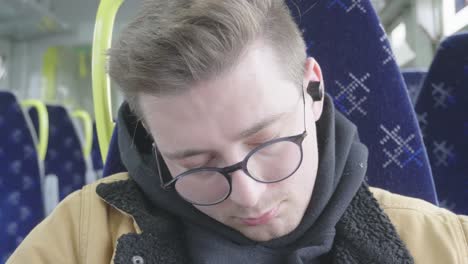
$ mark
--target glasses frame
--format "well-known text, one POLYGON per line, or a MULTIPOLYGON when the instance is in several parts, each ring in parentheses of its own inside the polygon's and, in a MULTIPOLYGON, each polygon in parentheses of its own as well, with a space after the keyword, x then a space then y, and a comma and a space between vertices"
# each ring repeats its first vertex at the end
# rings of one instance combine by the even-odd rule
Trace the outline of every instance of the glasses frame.
MULTIPOLYGON (((304 90, 302 89, 304 128, 302 133, 292 136, 284 137, 268 141, 256 147, 248 153, 243 160, 235 164, 221 168, 215 167, 202 167, 188 170, 174 177, 169 181, 165 183, 161 171, 161 166, 159 162, 157 148, 155 143, 153 143, 153 152, 155 156, 156 164, 160 180, 160 185, 164 190, 175 189, 175 185, 177 181, 193 173, 210 171, 219 173, 224 176, 229 184, 229 192, 221 200, 208 204, 201 204, 194 201, 191 201, 183 196, 176 190, 177 194, 186 201, 192 204, 202 206, 209 206, 219 204, 228 198, 232 191, 232 177, 230 174, 238 170, 241 170, 250 178, 258 182, 267 184, 280 182, 289 178, 299 169, 302 164, 303 158, 303 148, 302 144, 307 134, 305 103, 305 97, 304 90), (291 142, 296 144, 300 150, 300 160, 294 171, 285 177, 275 181, 262 181, 257 179, 251 175, 247 168, 247 164, 250 158, 261 149, 279 142, 291 142)), ((320 86, 319 81, 315 85, 320 86)))

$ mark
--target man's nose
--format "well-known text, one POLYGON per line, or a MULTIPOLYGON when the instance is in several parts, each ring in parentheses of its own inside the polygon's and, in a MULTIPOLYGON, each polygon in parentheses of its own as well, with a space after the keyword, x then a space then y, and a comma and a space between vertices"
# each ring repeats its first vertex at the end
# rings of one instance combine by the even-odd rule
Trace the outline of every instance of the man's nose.
POLYGON ((266 189, 266 184, 258 182, 253 179, 247 175, 241 170, 236 171, 231 173, 232 185, 232 189, 231 194, 229 197, 230 200, 240 206, 248 208, 256 206, 266 189))

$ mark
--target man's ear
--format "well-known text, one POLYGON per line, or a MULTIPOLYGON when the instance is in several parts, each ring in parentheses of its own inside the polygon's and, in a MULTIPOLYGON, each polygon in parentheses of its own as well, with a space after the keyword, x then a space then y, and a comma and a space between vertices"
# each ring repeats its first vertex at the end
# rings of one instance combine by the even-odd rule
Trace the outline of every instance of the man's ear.
POLYGON ((318 121, 320 118, 323 110, 324 96, 325 98, 324 82, 320 66, 316 60, 312 57, 308 57, 305 64, 304 78, 303 83, 304 94, 306 94, 308 99, 311 99, 311 107, 313 114, 314 121, 318 121), (312 91, 315 95, 315 101, 311 94, 312 91), (318 81, 321 85, 315 85, 318 81), (311 91, 307 91, 310 89, 314 89, 311 91), (319 89, 318 91, 315 89, 319 89))

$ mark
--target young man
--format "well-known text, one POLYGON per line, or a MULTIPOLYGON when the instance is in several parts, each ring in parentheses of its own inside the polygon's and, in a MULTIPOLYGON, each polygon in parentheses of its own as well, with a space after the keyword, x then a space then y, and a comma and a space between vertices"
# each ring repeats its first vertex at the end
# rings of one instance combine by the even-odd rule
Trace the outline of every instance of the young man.
POLYGON ((382 190, 369 188, 364 181, 368 150, 359 141, 356 127, 334 109, 331 99, 325 94, 321 69, 315 60, 306 56, 304 41, 282 0, 202 0, 196 1, 172 0, 168 1, 148 1, 139 15, 122 34, 118 43, 110 52, 109 74, 121 87, 128 103, 121 107, 118 118, 120 155, 129 172, 112 176, 84 188, 65 199, 47 219, 32 231, 7 263, 295 263, 468 263, 467 235, 468 219, 438 208, 420 200, 394 195, 382 190))

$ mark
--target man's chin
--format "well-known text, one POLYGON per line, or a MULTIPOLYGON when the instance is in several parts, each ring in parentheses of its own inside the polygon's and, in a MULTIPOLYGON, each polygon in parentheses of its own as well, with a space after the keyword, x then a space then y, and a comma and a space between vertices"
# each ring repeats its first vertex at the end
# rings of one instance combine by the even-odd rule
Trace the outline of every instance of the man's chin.
POLYGON ((276 227, 266 226, 261 227, 259 226, 255 226, 253 227, 247 227, 243 229, 245 230, 240 231, 244 236, 254 241, 261 242, 265 242, 282 237, 290 233, 293 229, 285 227, 286 226, 274 226, 276 227))
POLYGON ((282 236, 278 234, 274 234, 256 233, 243 233, 246 237, 253 241, 260 242, 266 242, 282 236))

